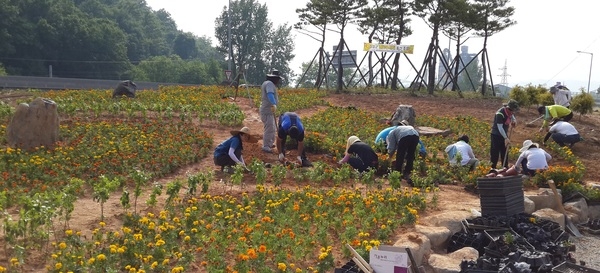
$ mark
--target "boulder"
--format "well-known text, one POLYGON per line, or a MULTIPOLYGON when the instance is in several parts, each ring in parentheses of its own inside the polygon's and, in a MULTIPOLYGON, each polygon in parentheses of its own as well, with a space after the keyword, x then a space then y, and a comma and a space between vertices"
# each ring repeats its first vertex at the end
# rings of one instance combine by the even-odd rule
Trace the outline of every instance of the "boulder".
POLYGON ((112 98, 116 98, 124 96, 131 98, 135 98, 136 94, 137 85, 133 82, 131 80, 127 80, 119 83, 112 93, 112 98))
POLYGON ((52 148, 59 139, 59 119, 57 109, 57 104, 52 100, 41 98, 36 98, 30 104, 22 103, 17 106, 15 113, 8 126, 6 135, 9 148, 19 148, 25 150, 30 150, 42 146, 52 148))
POLYGON ((423 217, 419 222, 423 225, 432 226, 442 226, 447 228, 450 232, 450 236, 455 233, 463 230, 462 220, 474 218, 473 217, 472 213, 468 211, 449 211, 438 214, 430 216, 423 217))
POLYGON ((431 244, 428 238, 424 235, 420 233, 414 232, 400 234, 400 238, 395 242, 393 246, 403 248, 409 248, 417 264, 416 266, 420 266, 424 260, 431 252, 431 244))
POLYGON ((439 273, 456 273, 461 272, 460 264, 464 260, 477 260, 479 257, 479 252, 475 249, 471 247, 466 247, 446 255, 434 254, 431 255, 428 260, 429 265, 432 267, 434 272, 439 273))
POLYGON ((390 124, 393 126, 401 125, 400 124, 401 121, 404 120, 408 121, 411 126, 415 125, 416 114, 414 109, 413 109, 412 105, 399 105, 395 112, 392 116, 390 120, 390 124))
POLYGON ((421 225, 415 225, 416 231, 425 235, 430 241, 433 249, 445 249, 448 241, 452 234, 448 228, 442 226, 438 226, 434 227, 421 225))

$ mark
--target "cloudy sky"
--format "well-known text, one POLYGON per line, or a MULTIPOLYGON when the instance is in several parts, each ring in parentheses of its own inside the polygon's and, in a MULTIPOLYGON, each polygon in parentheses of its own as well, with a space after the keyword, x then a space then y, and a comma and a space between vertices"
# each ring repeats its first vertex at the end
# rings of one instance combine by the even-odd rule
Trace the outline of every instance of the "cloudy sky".
MULTIPOLYGON (((530 84, 550 86, 559 81, 566 85, 572 90, 587 89, 590 64, 592 65, 590 89, 595 91, 600 85, 600 68, 597 64, 600 59, 600 54, 593 61, 593 55, 600 52, 600 33, 597 29, 597 10, 593 8, 598 0, 512 0, 507 4, 516 8, 513 19, 518 23, 489 38, 488 51, 494 84, 502 82, 503 68, 506 64, 507 81, 509 86, 530 84), (577 53, 581 51, 589 53, 577 53)), ((200 36, 207 36, 214 40, 215 19, 228 4, 228 0, 145 0, 153 10, 164 9, 169 12, 181 30, 200 36)), ((267 5, 270 19, 275 25, 294 24, 299 20, 295 10, 306 6, 307 0, 256 0, 267 5)), ((414 17, 411 24, 413 35, 403 38, 402 44, 415 46, 414 54, 408 56, 418 68, 423 61, 431 35, 431 31, 421 18, 414 17)), ((318 50, 320 43, 294 30, 296 48, 294 52, 296 56, 290 66, 299 75, 301 62, 309 62, 318 50)), ((350 48, 358 51, 358 59, 362 59, 364 52, 362 48, 366 38, 357 31, 355 26, 350 26, 345 36, 350 48)), ((477 53, 482 49, 483 38, 470 38, 465 45, 469 46, 469 53, 477 53)), ((401 59, 405 65, 403 79, 412 80, 416 74, 405 59, 401 59)), ((332 32, 328 36, 326 50, 330 51, 339 39, 339 35, 332 32)), ((439 42, 446 48, 449 42, 447 38, 441 37, 439 42)))

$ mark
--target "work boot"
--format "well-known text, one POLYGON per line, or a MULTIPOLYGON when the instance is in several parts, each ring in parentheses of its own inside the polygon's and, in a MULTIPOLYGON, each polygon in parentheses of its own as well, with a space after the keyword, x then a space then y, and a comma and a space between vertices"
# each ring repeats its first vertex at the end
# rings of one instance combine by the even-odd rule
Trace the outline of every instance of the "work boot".
POLYGON ((314 165, 307 159, 309 158, 302 158, 302 167, 311 167, 314 165))

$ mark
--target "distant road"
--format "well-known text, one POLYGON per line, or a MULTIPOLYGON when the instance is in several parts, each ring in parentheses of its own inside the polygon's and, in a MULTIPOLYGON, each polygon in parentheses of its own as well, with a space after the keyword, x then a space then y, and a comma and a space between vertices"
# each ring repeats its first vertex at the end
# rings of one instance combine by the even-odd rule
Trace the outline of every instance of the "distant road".
MULTIPOLYGON (((73 89, 77 90, 82 89, 114 89, 121 80, 104 80, 88 79, 45 77, 13 76, 0 76, 0 89, 43 89, 52 90, 73 89)), ((188 84, 167 83, 145 82, 139 82, 135 81, 138 90, 151 89, 157 90, 159 86, 177 85, 182 86, 195 86, 188 84)))

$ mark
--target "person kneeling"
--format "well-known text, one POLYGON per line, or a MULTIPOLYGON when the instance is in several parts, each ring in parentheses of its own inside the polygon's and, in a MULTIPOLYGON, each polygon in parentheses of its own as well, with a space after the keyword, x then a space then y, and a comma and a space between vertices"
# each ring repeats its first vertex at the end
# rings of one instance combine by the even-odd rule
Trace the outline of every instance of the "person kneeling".
POLYGON ((475 156, 473 152, 472 148, 469 144, 469 138, 467 135, 463 135, 457 139, 457 142, 446 147, 445 151, 448 155, 449 162, 452 167, 458 165, 468 167, 471 172, 479 165, 479 160, 475 156), (458 161, 460 156, 460 163, 458 161))
POLYGON ((357 136, 350 136, 347 141, 347 144, 344 158, 337 163, 342 164, 347 162, 347 163, 360 172, 364 172, 371 168, 377 170, 378 166, 378 157, 374 150, 367 144, 362 142, 357 136))
POLYGON ((243 148, 242 143, 245 142, 253 143, 257 140, 250 134, 250 130, 248 127, 244 127, 239 130, 230 131, 231 137, 218 145, 214 152, 214 164, 221 167, 221 171, 224 171, 225 167, 231 167, 237 164, 239 164, 246 168, 246 164, 243 158, 242 153, 243 148))
MULTIPOLYGON (((543 149, 539 148, 539 144, 535 143, 530 140, 525 140, 523 143, 523 147, 519 150, 521 153, 515 164, 507 170, 500 171, 497 175, 498 177, 507 176, 518 175, 519 173, 524 175, 533 176, 537 173, 548 169, 548 163, 553 157, 545 151, 543 149)), ((494 175, 489 175, 492 177, 494 175)))

